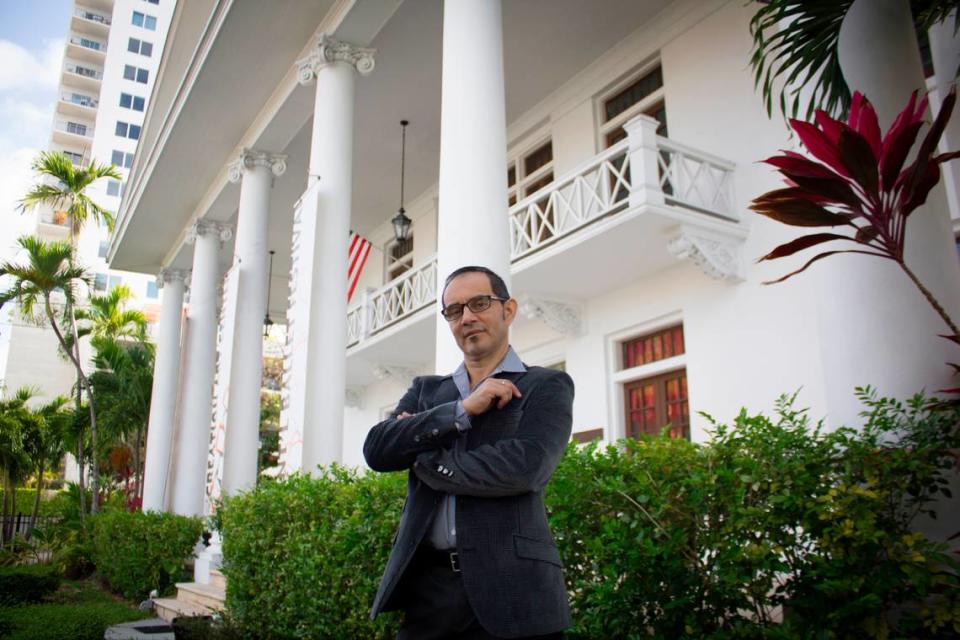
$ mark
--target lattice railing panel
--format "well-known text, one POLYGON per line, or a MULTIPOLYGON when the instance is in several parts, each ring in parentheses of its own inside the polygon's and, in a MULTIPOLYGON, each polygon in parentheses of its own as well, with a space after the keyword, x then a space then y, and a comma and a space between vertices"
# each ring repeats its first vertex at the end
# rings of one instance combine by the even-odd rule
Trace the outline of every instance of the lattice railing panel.
POLYGON ((733 164, 718 158, 712 158, 706 154, 679 144, 666 138, 658 137, 658 152, 657 156, 660 186, 668 203, 716 214, 733 219, 734 204, 733 199, 733 164))

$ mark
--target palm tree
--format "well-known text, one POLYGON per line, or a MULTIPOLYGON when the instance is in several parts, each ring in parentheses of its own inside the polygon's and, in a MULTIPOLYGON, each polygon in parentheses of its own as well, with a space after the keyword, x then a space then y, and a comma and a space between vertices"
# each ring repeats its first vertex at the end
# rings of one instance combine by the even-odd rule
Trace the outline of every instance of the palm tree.
POLYGON ((24 407, 30 395, 29 390, 20 390, 13 398, 0 402, 0 476, 2 476, 3 493, 2 524, 0 531, 0 547, 12 538, 12 512, 15 508, 15 484, 24 473, 29 464, 23 441, 23 424, 26 413, 24 407))
POLYGON ((101 403, 102 409, 99 417, 106 427, 118 435, 128 439, 132 431, 134 438, 133 446, 136 499, 142 497, 142 451, 149 414, 153 377, 154 345, 142 340, 120 340, 102 336, 96 336, 91 340, 95 350, 94 362, 96 369, 90 376, 90 380, 101 403))
MULTIPOLYGON (((61 347, 68 356, 75 368, 78 381, 78 395, 86 388, 91 431, 92 449, 96 451, 96 418, 93 393, 80 361, 76 337, 73 350, 69 349, 54 307, 56 298, 61 298, 65 309, 72 309, 76 299, 77 288, 82 283, 90 284, 84 270, 73 264, 73 247, 65 242, 47 242, 32 236, 23 236, 17 241, 26 254, 26 265, 7 261, 0 265, 0 277, 7 275, 14 279, 10 288, 0 294, 0 308, 8 302, 17 301, 24 313, 31 314, 36 306, 40 305, 61 347)), ((91 488, 95 498, 90 512, 95 513, 98 484, 97 465, 94 463, 91 475, 91 488)), ((83 454, 81 446, 78 456, 82 468, 83 454)), ((75 333, 75 320, 71 317, 71 323, 75 333)), ((85 508, 81 502, 81 514, 85 508)))
MULTIPOLYGON (((774 95, 778 94, 780 111, 786 117, 801 117, 802 100, 806 101, 803 118, 809 121, 818 107, 835 116, 846 118, 851 104, 851 91, 840 68, 838 45, 841 26, 855 0, 765 0, 750 21, 750 31, 754 40, 751 64, 754 70, 754 85, 761 87, 766 110, 770 116, 773 110, 774 95), (813 82, 812 91, 802 90, 813 82)), ((924 32, 935 24, 945 21, 956 10, 955 21, 960 19, 960 0, 911 0, 910 5, 916 28, 924 32)))
MULTIPOLYGON (((90 336, 95 339, 116 340, 133 340, 141 343, 146 340, 147 321, 142 311, 135 309, 126 309, 127 303, 135 297, 127 285, 116 285, 106 295, 90 297, 87 308, 78 308, 74 314, 78 323, 77 332, 79 338, 90 336)), ((67 336, 68 348, 73 349, 72 336, 67 336)))
MULTIPOLYGON (((24 211, 43 205, 51 206, 56 210, 64 212, 70 221, 70 247, 75 248, 79 234, 85 224, 91 220, 112 230, 114 222, 113 214, 93 201, 86 193, 87 188, 96 181, 103 178, 123 179, 116 167, 92 162, 85 168, 76 168, 70 158, 61 152, 46 151, 41 153, 32 165, 33 170, 47 181, 34 185, 20 201, 20 209, 24 211)), ((79 342, 73 300, 69 299, 65 309, 73 342, 71 359, 76 363, 80 361, 79 342)), ((97 512, 98 466, 95 456, 91 471, 91 486, 94 498, 91 513, 97 512)), ((91 434, 94 456, 96 452, 96 424, 94 403, 90 394, 89 407, 91 415, 91 434)), ((79 374, 83 367, 78 367, 76 406, 79 410, 81 403, 82 385, 87 380, 79 374)), ((74 256, 71 252, 68 262, 72 265, 74 256)), ((58 337, 62 347, 67 348, 64 342, 58 337)), ((81 466, 82 479, 82 461, 78 461, 81 466)))
POLYGON ((44 482, 44 473, 48 467, 58 464, 64 453, 63 434, 67 423, 72 417, 70 412, 64 411, 64 407, 70 402, 69 397, 59 396, 48 403, 34 409, 27 408, 33 419, 26 422, 23 437, 24 448, 32 466, 32 470, 36 475, 36 489, 33 506, 26 535, 29 539, 36 523, 44 482))

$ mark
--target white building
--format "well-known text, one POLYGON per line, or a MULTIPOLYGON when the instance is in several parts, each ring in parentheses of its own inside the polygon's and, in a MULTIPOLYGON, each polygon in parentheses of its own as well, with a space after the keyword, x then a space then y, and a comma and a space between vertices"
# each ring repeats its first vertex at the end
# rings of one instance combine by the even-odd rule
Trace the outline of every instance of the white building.
MULTIPOLYGON (((91 162, 114 163, 124 177, 128 175, 137 149, 144 116, 157 73, 175 0, 75 0, 71 9, 49 149, 66 153, 78 168, 91 162)), ((63 394, 68 395, 76 377, 69 362, 59 356, 56 337, 47 325, 34 326, 12 313, 8 358, 3 379, 7 394, 25 385, 39 389, 38 402, 63 394)), ((102 294, 118 284, 125 283, 136 297, 136 302, 150 321, 156 321, 160 303, 156 278, 136 270, 126 271, 111 269, 106 262, 109 232, 91 222, 78 239, 78 260, 94 275, 94 294, 102 294)), ((67 240, 70 225, 64 213, 47 208, 35 211, 35 234, 45 239, 67 240)), ((89 194, 97 203, 114 213, 118 210, 125 181, 102 180, 90 186, 89 194)))
MULTIPOLYGON (((793 232, 747 211, 749 200, 781 184, 772 169, 757 162, 794 143, 779 117, 767 118, 749 72, 751 8, 739 0, 447 0, 286 0, 273 2, 195 0, 177 5, 168 44, 108 258, 113 268, 161 274, 165 284, 148 449, 145 508, 201 514, 205 495, 246 490, 255 484, 263 317, 287 318, 283 456, 287 472, 336 461, 361 466, 363 438, 419 373, 451 372, 459 356, 438 311, 437 283, 462 264, 485 264, 506 275, 522 309, 511 342, 528 364, 565 367, 576 383, 574 435, 612 441, 673 422, 679 436, 706 439, 703 411, 728 421, 742 408, 768 412, 779 394, 800 390, 798 403, 833 425, 858 421, 854 385, 871 384, 897 397, 950 383, 939 320, 894 265, 860 256, 838 256, 779 286, 762 285, 802 263, 754 263, 793 232), (349 309, 344 296, 348 229, 369 237, 375 247, 349 309), (406 208, 412 220, 412 243, 396 244, 390 222, 399 203, 400 120, 408 118, 406 208), (267 297, 267 255, 277 251, 270 301, 267 297), (187 274, 192 288, 184 322, 181 315, 187 274)), ((954 316, 960 312, 960 275, 943 185, 912 222, 908 261, 954 316)), ((874 100, 885 128, 910 91, 924 80, 911 28, 906 39, 883 43, 903 64, 877 87, 851 70, 851 82, 874 100)), ((867 43, 853 49, 851 66, 876 67, 877 52, 867 43)), ((956 63, 941 65, 941 81, 952 77, 956 63)))

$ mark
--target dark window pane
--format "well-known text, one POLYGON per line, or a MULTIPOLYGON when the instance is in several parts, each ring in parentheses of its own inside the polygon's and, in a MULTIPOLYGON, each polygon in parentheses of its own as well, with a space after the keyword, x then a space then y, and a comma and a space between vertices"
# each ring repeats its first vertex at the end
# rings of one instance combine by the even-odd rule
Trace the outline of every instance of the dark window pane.
POLYGON ((535 150, 526 156, 524 160, 524 167, 525 175, 529 176, 538 169, 546 165, 552 161, 552 142, 547 142, 546 144, 535 150))
POLYGON ((122 93, 120 97, 120 106, 124 108, 130 108, 131 106, 133 97, 129 94, 122 93))
POLYGON ((149 30, 156 30, 156 18, 152 16, 145 16, 144 27, 149 30))
POLYGON ((622 344, 623 367, 627 369, 683 354, 684 350, 682 324, 626 341, 622 344))
POLYGON ((140 47, 140 41, 134 38, 128 38, 128 52, 139 53, 140 47))
POLYGON ((152 57, 152 43, 146 42, 141 42, 141 46, 140 51, 141 55, 148 57, 152 57))
POLYGON ((516 168, 514 164, 511 164, 508 168, 507 176, 508 178, 508 187, 513 187, 516 183, 516 168))
POLYGON ((113 165, 122 166, 124 159, 124 154, 122 151, 114 150, 111 156, 111 162, 113 165))
POLYGON ((662 72, 660 66, 652 71, 604 102, 604 122, 609 121, 639 102, 663 86, 662 72))
POLYGON ((136 140, 140 138, 141 127, 137 125, 132 125, 131 123, 129 130, 129 138, 136 140))
POLYGON ((125 65, 123 75, 124 79, 131 80, 135 80, 136 78, 137 69, 130 65, 125 65))
POLYGON ((144 111, 145 102, 145 98, 141 97, 134 97, 133 102, 133 109, 137 111, 144 111))
POLYGON ((148 70, 144 69, 137 69, 136 78, 137 82, 146 84, 148 81, 148 70))
POLYGON ((118 121, 116 125, 116 129, 115 132, 117 136, 126 137, 128 129, 128 125, 124 122, 118 121))
POLYGON ((133 25, 142 27, 144 23, 144 14, 139 12, 134 11, 132 18, 132 23, 133 25))

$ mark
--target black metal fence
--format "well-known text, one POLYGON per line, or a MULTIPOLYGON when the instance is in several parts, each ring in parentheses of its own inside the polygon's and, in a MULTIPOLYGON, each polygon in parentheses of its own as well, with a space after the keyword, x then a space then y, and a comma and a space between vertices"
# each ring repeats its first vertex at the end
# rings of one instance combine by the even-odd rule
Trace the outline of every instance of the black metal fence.
MULTIPOLYGON (((18 513, 19 514, 0 518, 0 531, 7 532, 9 531, 11 536, 22 535, 26 535, 30 522, 30 514, 18 513)), ((38 516, 35 523, 37 528, 56 523, 60 519, 55 516, 38 516)))

